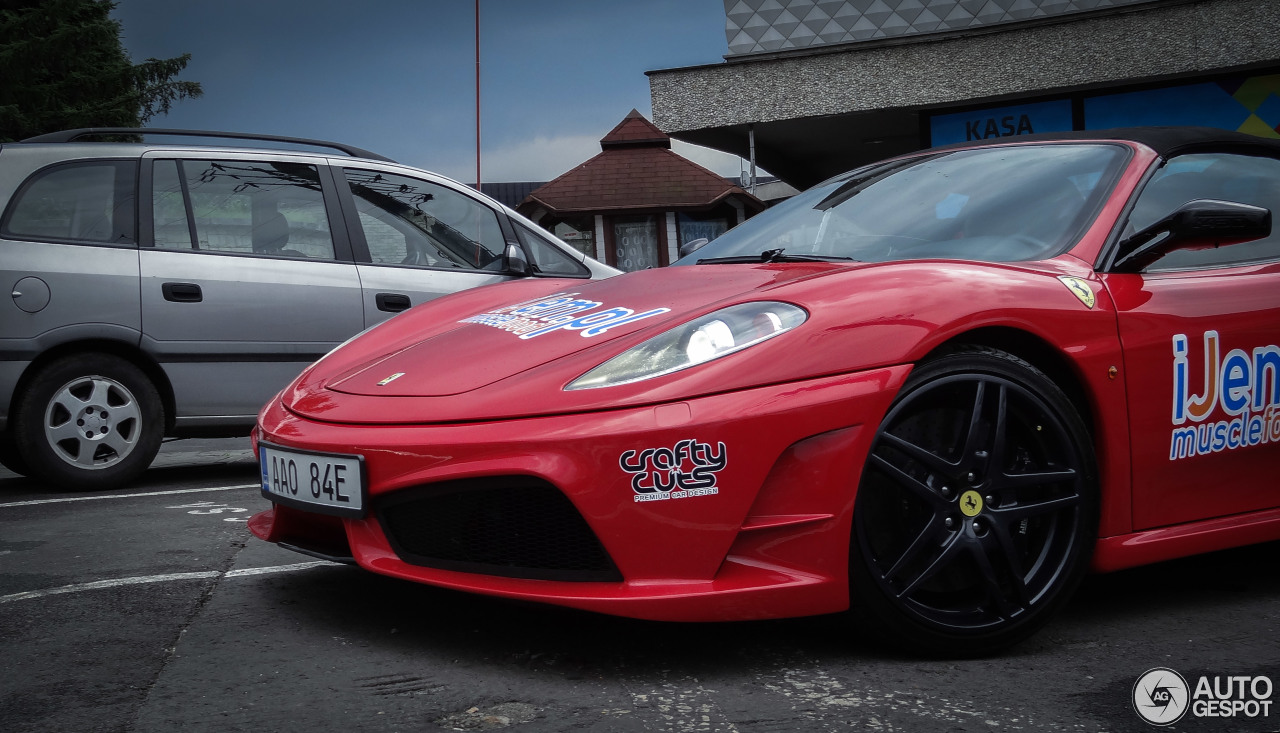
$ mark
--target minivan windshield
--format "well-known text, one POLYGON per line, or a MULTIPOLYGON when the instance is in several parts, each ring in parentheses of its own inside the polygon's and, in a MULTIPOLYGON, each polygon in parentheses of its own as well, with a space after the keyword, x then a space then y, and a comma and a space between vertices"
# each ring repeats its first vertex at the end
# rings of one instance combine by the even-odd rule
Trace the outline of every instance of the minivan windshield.
POLYGON ((1025 145, 931 153, 869 166, 831 179, 751 219, 674 264, 683 265, 757 261, 780 262, 821 259, 881 262, 923 258, 944 258, 1000 262, 1042 259, 1057 255, 1077 240, 1095 216, 1128 156, 1125 147, 1106 143, 1025 145))

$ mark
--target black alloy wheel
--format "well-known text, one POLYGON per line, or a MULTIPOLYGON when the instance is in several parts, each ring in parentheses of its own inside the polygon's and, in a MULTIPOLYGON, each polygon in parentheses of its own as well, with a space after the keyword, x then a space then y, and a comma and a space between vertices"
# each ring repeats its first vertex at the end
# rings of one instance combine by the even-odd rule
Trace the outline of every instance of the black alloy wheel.
POLYGON ((908 648, 933 654, 964 656, 992 653, 1028 637, 1065 603, 1087 569, 1097 531, 1098 499, 1096 464, 1090 434, 1067 396, 1038 369, 1011 354, 983 347, 965 347, 917 367, 883 420, 865 465, 855 506, 851 556, 851 603, 908 648))

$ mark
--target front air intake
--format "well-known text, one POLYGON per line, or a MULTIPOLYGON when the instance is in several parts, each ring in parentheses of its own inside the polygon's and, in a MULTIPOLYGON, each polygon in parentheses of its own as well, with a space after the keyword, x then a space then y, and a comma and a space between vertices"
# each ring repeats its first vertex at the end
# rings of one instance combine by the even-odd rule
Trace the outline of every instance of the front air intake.
POLYGON ((428 567, 510 577, 567 581, 619 581, 623 578, 596 536, 569 499, 554 486, 534 478, 515 476, 448 482, 397 492, 377 502, 377 515, 394 551, 407 563, 428 567))

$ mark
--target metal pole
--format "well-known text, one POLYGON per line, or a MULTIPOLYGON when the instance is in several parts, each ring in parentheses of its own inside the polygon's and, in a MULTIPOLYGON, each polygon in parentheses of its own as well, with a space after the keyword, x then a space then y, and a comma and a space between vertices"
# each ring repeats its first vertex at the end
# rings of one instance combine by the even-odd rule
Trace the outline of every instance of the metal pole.
POLYGON ((476 71, 475 75, 476 139, 476 190, 481 191, 481 109, 480 86, 480 0, 475 0, 475 61, 476 71))
POLYGON ((754 123, 748 126, 750 165, 750 194, 756 195, 756 150, 755 144, 754 123))

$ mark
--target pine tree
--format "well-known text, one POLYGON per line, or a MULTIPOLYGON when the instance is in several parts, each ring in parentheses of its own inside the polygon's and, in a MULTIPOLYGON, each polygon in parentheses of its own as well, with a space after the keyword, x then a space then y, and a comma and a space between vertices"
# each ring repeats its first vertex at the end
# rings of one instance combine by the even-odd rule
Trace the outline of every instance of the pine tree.
POLYGON ((0 0, 0 142, 20 139, 57 130, 86 127, 138 127, 157 114, 167 113, 174 102, 202 95, 199 83, 174 79, 191 59, 189 54, 169 59, 150 59, 134 66, 120 41, 121 25, 109 15, 116 4, 110 0, 0 0))

